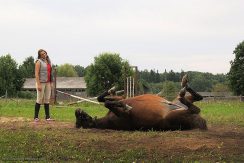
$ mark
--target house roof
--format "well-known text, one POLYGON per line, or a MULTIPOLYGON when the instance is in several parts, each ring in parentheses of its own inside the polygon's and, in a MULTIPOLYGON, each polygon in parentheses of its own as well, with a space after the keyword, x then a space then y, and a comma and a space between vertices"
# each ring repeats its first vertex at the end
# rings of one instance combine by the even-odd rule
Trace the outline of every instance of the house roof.
MULTIPOLYGON (((86 83, 84 79, 84 77, 57 77, 57 89, 86 89, 86 83)), ((36 83, 35 78, 26 78, 25 82, 23 86, 23 89, 34 89, 36 88, 35 83, 36 83)))

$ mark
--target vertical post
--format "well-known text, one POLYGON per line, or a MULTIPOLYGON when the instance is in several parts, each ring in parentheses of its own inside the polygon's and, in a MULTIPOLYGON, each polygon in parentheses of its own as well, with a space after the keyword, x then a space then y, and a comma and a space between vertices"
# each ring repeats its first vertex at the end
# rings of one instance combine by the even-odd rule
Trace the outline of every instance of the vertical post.
POLYGON ((125 92, 127 98, 129 97, 133 97, 137 95, 138 95, 138 71, 137 66, 131 66, 132 69, 133 67, 135 71, 133 75, 133 76, 126 77, 124 86, 125 92))
POLYGON ((129 97, 131 97, 132 87, 132 80, 131 82, 132 77, 130 75, 129 80, 130 78, 129 83, 129 88, 130 86, 129 93, 130 91, 129 97))
POLYGON ((126 96, 128 99, 129 93, 129 77, 127 77, 126 88, 127 92, 126 90, 126 96))
POLYGON ((133 77, 132 79, 132 97, 134 97, 135 91, 135 81, 133 77))
POLYGON ((8 95, 8 93, 6 89, 5 95, 5 99, 7 99, 8 95))
MULTIPOLYGON (((165 68, 165 82, 164 86, 166 84, 167 80, 167 72, 165 68)), ((163 88, 165 92, 165 97, 169 98, 167 96, 167 88, 163 87, 165 88, 163 88)))
POLYGON ((244 100, 243 96, 244 98, 244 96, 240 95, 240 102, 243 102, 244 100))
POLYGON ((124 81, 124 95, 127 99, 127 88, 126 90, 127 82, 127 78, 125 76, 124 81))
POLYGON ((56 92, 57 84, 57 71, 55 67, 54 70, 54 103, 56 106, 57 102, 57 90, 56 92))
POLYGON ((137 66, 135 66, 135 70, 134 79, 134 94, 137 95, 138 95, 138 88, 139 90, 138 85, 138 70, 137 66))

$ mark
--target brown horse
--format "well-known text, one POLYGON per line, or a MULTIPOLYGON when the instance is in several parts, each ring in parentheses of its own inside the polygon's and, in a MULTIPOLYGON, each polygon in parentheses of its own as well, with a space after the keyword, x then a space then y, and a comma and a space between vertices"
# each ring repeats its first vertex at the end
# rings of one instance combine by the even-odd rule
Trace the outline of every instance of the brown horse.
POLYGON ((109 129, 122 130, 185 130, 197 128, 202 129, 207 129, 206 121, 199 115, 200 109, 192 103, 196 101, 202 100, 202 96, 197 93, 193 90, 186 84, 183 84, 183 89, 181 90, 177 99, 172 102, 170 102, 163 98, 156 95, 148 94, 138 96, 131 98, 123 99, 119 98, 106 98, 110 93, 108 90, 98 97, 98 102, 104 102, 105 107, 109 109, 109 111, 106 116, 98 119, 90 117, 89 115, 80 109, 76 109, 75 113, 76 117, 76 127, 91 128, 109 129), (187 90, 191 95, 189 96, 184 96, 187 90))

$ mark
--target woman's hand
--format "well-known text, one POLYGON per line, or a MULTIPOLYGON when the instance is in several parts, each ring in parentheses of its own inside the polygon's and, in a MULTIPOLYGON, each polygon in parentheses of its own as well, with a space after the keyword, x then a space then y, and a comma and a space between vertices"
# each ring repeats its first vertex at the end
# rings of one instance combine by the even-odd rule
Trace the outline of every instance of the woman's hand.
POLYGON ((41 91, 42 89, 41 83, 40 85, 39 83, 37 87, 38 91, 41 91))

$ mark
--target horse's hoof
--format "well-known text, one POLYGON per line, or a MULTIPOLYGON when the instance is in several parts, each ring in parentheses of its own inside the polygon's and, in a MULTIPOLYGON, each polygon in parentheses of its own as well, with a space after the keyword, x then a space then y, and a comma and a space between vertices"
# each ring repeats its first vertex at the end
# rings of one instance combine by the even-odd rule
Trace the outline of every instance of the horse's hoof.
POLYGON ((111 95, 115 94, 116 87, 114 86, 108 90, 108 93, 111 95))
POLYGON ((188 81, 188 76, 189 75, 185 74, 182 79, 181 84, 182 89, 184 87, 186 87, 189 80, 188 81))
POLYGON ((129 111, 130 109, 131 111, 132 107, 126 104, 125 107, 125 109, 129 111))

